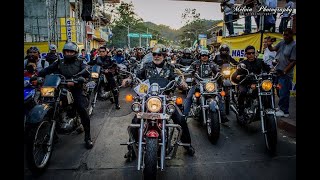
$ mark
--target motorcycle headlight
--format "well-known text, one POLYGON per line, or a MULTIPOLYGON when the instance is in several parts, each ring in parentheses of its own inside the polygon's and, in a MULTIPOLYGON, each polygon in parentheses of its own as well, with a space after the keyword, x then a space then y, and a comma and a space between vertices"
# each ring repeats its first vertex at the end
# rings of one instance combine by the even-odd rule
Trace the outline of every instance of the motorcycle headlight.
POLYGON ((264 91, 270 91, 273 85, 271 81, 269 80, 265 80, 263 81, 261 86, 264 91))
POLYGON ((223 70, 222 73, 226 76, 230 76, 231 72, 229 69, 225 69, 227 70, 223 70))
POLYGON ((41 91, 41 96, 44 97, 53 97, 54 95, 54 89, 55 91, 54 87, 42 87, 40 91, 41 91))
POLYGON ((100 75, 96 72, 91 72, 91 77, 94 78, 98 78, 99 76, 100 75))
POLYGON ((148 99, 147 102, 147 109, 151 112, 155 112, 153 113, 158 112, 159 112, 161 108, 162 104, 160 99, 156 97, 152 97, 148 99))
POLYGON ((212 82, 207 82, 205 85, 205 87, 206 91, 211 92, 213 92, 215 89, 215 84, 212 82))
POLYGON ((136 112, 140 112, 141 110, 141 104, 137 102, 136 102, 134 103, 133 103, 131 107, 132 111, 136 112))
POLYGON ((166 110, 168 114, 172 114, 175 110, 175 106, 173 104, 169 104, 166 106, 166 110))

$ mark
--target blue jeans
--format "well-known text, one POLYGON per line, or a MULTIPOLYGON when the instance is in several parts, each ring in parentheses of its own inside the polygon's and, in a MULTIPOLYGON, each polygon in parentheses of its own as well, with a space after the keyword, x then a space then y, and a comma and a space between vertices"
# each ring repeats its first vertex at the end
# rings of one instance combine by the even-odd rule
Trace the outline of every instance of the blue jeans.
POLYGON ((231 14, 227 15, 224 16, 224 21, 226 22, 227 30, 228 28, 229 35, 234 34, 234 29, 232 19, 233 21, 233 15, 231 14))
MULTIPOLYGON (((192 99, 194 92, 195 94, 196 86, 193 86, 189 91, 184 103, 184 110, 183 115, 184 113, 185 117, 188 117, 190 110, 192 102, 193 99, 192 99)), ((219 94, 218 93, 219 101, 220 101, 219 105, 219 109, 221 113, 221 115, 225 115, 224 106, 224 102, 221 95, 219 94)), ((210 103, 209 107, 211 105, 210 103)))
POLYGON ((289 21, 289 17, 283 17, 281 20, 279 27, 279 33, 281 33, 282 35, 283 32, 287 27, 289 21))
POLYGON ((289 112, 289 105, 290 95, 290 91, 292 88, 292 78, 286 75, 285 75, 278 77, 278 81, 281 86, 279 93, 280 97, 278 105, 281 110, 286 114, 290 113, 289 112))
POLYGON ((243 32, 247 33, 251 33, 251 16, 246 16, 245 19, 245 31, 243 32))

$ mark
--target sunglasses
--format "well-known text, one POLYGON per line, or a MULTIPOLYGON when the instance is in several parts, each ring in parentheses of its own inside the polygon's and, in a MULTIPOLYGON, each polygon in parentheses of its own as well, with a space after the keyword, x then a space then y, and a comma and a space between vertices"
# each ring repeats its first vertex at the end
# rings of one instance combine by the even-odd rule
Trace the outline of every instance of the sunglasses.
POLYGON ((206 57, 204 56, 209 57, 208 55, 207 55, 201 55, 201 57, 206 57))
POLYGON ((161 56, 163 54, 159 53, 152 53, 153 56, 161 56))
POLYGON ((246 52, 247 55, 254 54, 256 53, 254 52, 246 52))

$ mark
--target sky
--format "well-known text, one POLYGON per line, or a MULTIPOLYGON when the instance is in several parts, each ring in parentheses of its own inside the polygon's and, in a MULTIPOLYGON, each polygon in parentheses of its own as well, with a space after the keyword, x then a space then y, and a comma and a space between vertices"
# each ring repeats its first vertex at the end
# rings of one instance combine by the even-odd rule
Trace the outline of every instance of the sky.
POLYGON ((215 20, 220 20, 224 17, 220 10, 220 3, 204 2, 197 2, 183 1, 161 0, 120 0, 126 2, 132 2, 134 6, 134 10, 140 18, 141 17, 144 21, 149 21, 159 25, 159 24, 163 24, 169 26, 174 29, 178 29, 184 25, 181 17, 182 14, 186 8, 192 8, 190 9, 196 8, 196 12, 200 14, 200 19, 215 20))

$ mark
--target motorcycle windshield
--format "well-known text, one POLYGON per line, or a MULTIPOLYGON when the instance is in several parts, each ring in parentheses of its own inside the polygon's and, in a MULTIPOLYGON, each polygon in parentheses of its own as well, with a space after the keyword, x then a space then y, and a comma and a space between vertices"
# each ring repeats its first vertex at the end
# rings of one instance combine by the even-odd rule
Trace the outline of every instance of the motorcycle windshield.
POLYGON ((43 87, 52 87, 57 88, 61 81, 61 78, 57 75, 47 75, 45 78, 43 85, 43 87))
POLYGON ((142 67, 140 68, 142 68, 144 64, 151 62, 152 62, 153 57, 152 54, 153 53, 149 53, 145 55, 142 60, 142 67))
POLYGON ((27 87, 30 83, 30 78, 28 77, 24 77, 24 87, 27 87))
POLYGON ((24 101, 25 101, 31 97, 33 97, 35 93, 35 89, 31 88, 25 88, 24 91, 24 101))
POLYGON ((97 65, 93 65, 92 68, 92 72, 100 73, 101 69, 101 66, 97 65))

